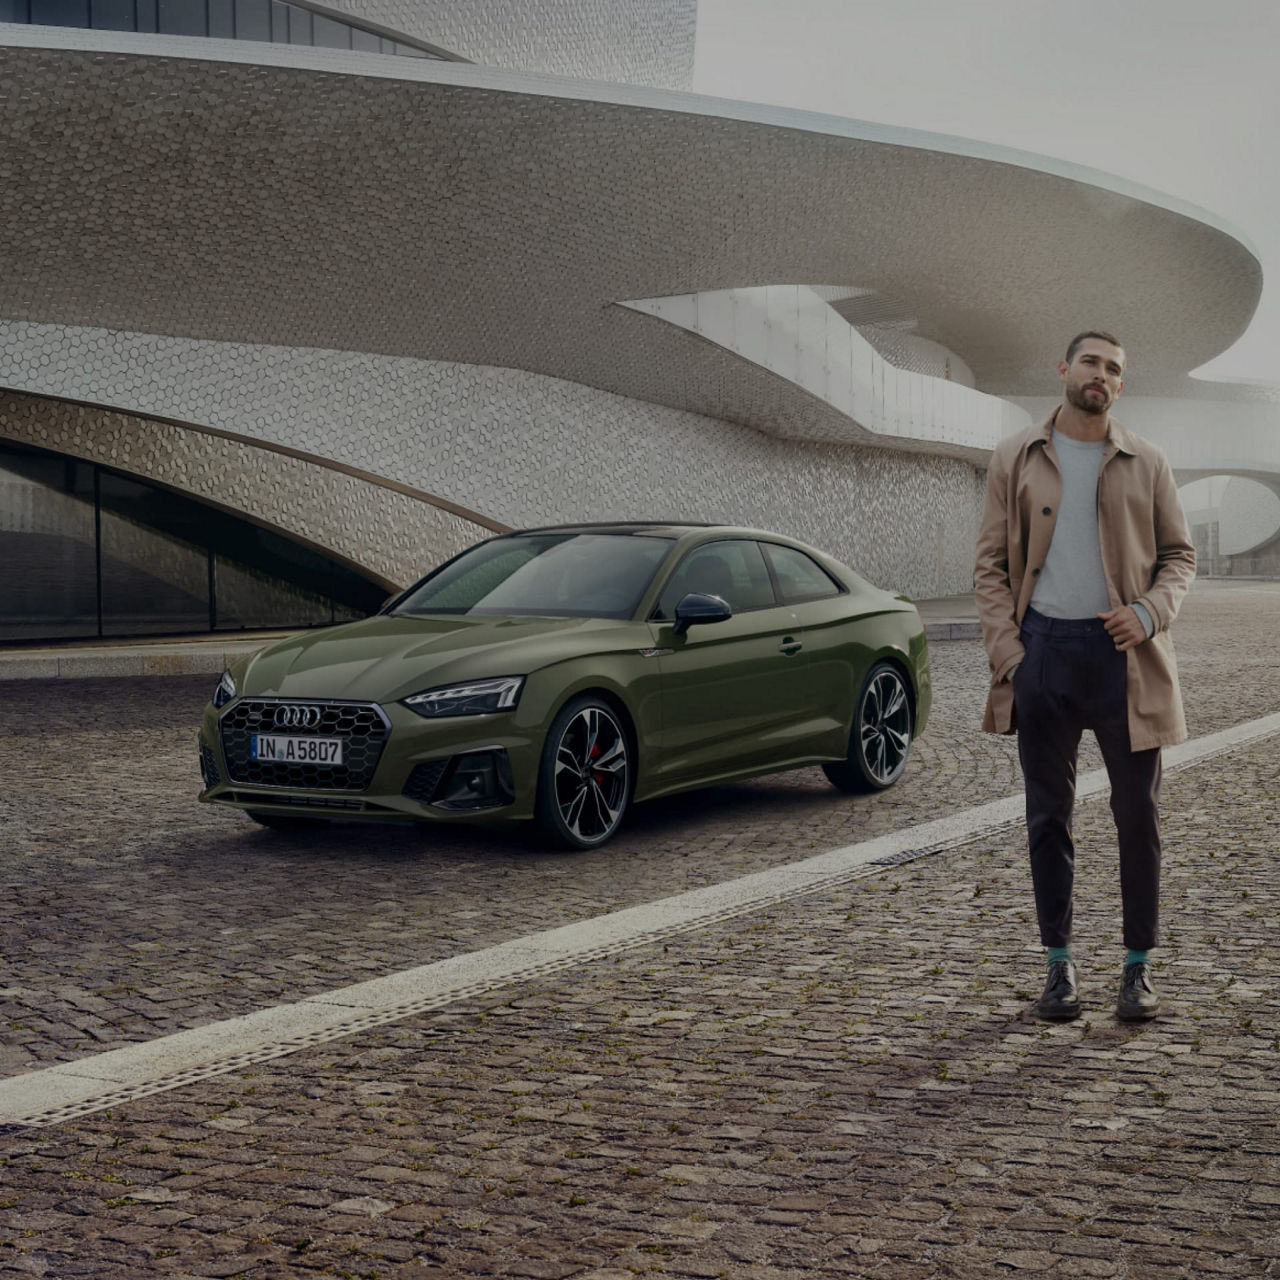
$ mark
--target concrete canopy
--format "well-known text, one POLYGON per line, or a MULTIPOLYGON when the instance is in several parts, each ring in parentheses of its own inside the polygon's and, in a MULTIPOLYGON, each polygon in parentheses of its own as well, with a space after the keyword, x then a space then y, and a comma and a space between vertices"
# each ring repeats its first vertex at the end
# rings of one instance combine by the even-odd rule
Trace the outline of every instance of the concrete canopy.
POLYGON ((803 391, 669 326, 616 305, 622 300, 800 281, 873 290, 919 320, 919 333, 957 352, 972 368, 979 390, 1001 395, 1040 393, 1068 335, 1094 325, 1121 333, 1136 369, 1129 392, 1170 392, 1244 331, 1260 294, 1260 267, 1249 247, 1206 215, 1106 178, 1025 156, 923 135, 661 91, 598 85, 444 64, 395 65, 370 55, 95 32, 8 27, 0 51, 0 216, 6 229, 0 285, 0 318, 227 341, 324 348, 519 368, 762 428, 824 413, 803 391))

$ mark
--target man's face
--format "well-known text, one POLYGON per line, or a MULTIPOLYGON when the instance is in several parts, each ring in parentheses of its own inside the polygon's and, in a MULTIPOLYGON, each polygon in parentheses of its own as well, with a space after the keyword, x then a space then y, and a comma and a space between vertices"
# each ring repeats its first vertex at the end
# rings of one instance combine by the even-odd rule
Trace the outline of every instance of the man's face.
POLYGON ((1059 376, 1064 385, 1067 403, 1086 413, 1096 415, 1106 414, 1123 388, 1124 354, 1123 349, 1103 340, 1090 338, 1083 341, 1075 353, 1069 366, 1064 360, 1058 365, 1059 376))

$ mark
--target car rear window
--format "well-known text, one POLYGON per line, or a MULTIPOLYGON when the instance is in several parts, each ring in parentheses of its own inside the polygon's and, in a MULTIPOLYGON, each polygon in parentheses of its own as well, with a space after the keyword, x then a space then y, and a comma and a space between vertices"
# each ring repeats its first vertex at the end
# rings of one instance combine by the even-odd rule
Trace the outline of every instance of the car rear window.
POLYGON ((841 594, 841 588, 817 562, 801 551, 777 544, 767 543, 762 545, 771 565, 782 601, 787 604, 796 604, 834 597, 841 594))

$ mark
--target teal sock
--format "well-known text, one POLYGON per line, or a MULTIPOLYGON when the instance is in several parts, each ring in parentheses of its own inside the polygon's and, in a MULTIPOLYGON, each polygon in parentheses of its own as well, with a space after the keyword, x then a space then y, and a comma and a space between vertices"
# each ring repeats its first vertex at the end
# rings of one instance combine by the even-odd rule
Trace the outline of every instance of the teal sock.
POLYGON ((1069 946, 1056 947, 1047 947, 1047 963, 1051 965, 1056 962, 1063 961, 1071 961, 1071 955, 1069 946))
POLYGON ((1149 952, 1145 950, 1137 950, 1128 948, 1125 963, 1126 967, 1136 963, 1148 963, 1149 952))

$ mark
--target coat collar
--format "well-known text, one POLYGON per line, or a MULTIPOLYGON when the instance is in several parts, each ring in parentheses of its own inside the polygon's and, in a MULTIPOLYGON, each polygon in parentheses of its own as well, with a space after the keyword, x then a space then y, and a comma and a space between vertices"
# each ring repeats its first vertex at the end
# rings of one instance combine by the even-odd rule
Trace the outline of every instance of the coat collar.
MULTIPOLYGON (((1114 419, 1110 418, 1105 442, 1108 446, 1108 453, 1119 452, 1132 456, 1136 455, 1137 447, 1131 434, 1114 419)), ((1053 428, 1059 411, 1057 407, 1041 425, 1036 435, 1033 439, 1033 443, 1039 441, 1048 446, 1051 442, 1053 428)))

